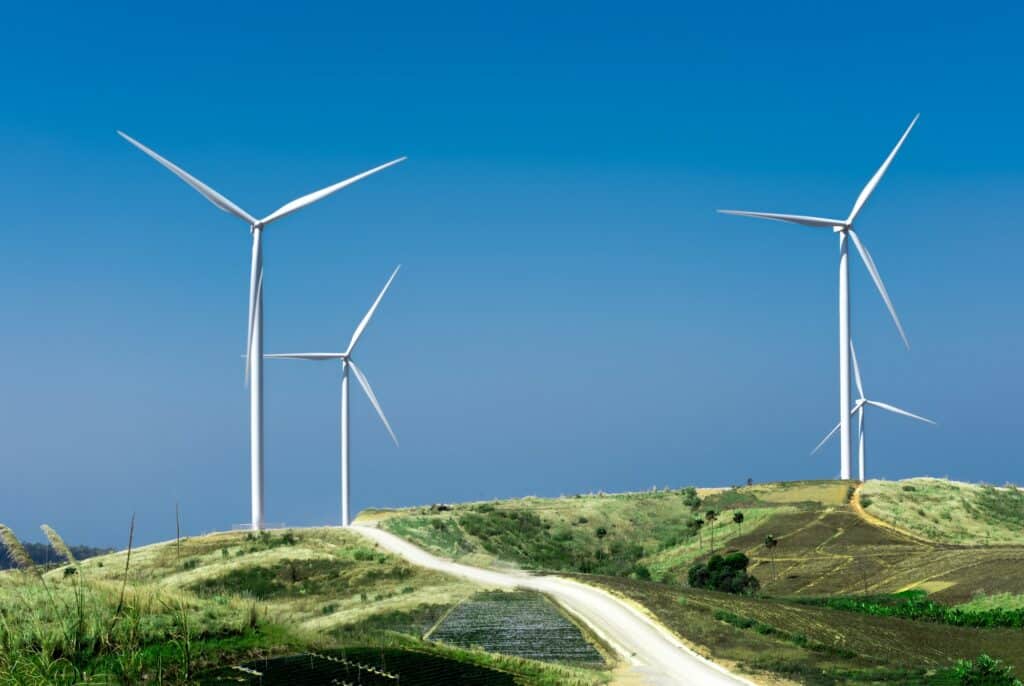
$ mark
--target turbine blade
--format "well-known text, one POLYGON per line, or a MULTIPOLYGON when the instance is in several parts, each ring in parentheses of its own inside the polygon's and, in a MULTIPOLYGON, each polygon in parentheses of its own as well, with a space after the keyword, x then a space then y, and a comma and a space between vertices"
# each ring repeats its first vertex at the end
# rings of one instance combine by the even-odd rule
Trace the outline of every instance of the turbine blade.
POLYGON ((265 225, 269 224, 332 194, 362 179, 403 161, 408 158, 401 157, 342 181, 327 187, 305 195, 286 204, 273 212, 260 221, 265 225))
POLYGON ((852 338, 850 344, 851 357, 853 366, 856 385, 860 399, 864 399, 865 395, 863 389, 861 376, 852 338))
POLYGON ((818 452, 833 435, 840 429, 841 423, 837 424, 811 452, 810 455, 813 455, 818 452))
POLYGON ((910 349, 910 344, 877 268, 871 256, 866 247, 860 240, 857 234, 853 229, 849 229, 848 231, 881 296, 885 303, 903 341, 908 350, 910 349))
POLYGON ((877 401, 867 400, 866 403, 879 408, 933 425, 938 424, 934 421, 926 418, 909 412, 900 408, 884 403, 877 401))
POLYGON ((350 355, 353 351, 355 346, 368 325, 381 301, 401 267, 400 264, 394 271, 388 280, 372 305, 354 332, 346 352, 350 355))
POLYGON ((344 353, 334 353, 312 352, 310 353, 292 353, 270 354, 265 354, 263 358, 270 359, 297 359, 319 361, 344 359, 344 353))
POLYGON ((179 167, 121 131, 116 131, 120 136, 149 156, 173 173, 202 195, 210 202, 223 211, 234 215, 252 225, 258 221, 230 200, 179 167))
POLYGON ((844 226, 845 222, 842 220, 799 215, 731 210, 721 210, 720 208, 719 213, 738 216, 767 219, 792 223, 815 227, 823 227, 832 228, 838 226, 844 226))
POLYGON ((367 379, 355 363, 350 358, 348 362, 357 380, 362 387, 370 401, 397 447, 399 444, 398 440, 389 423, 367 379))
POLYGON ((246 363, 245 384, 248 388, 251 373, 252 362, 251 357, 257 304, 261 295, 262 281, 262 269, 261 230, 253 230, 253 242, 250 281, 248 325, 246 352, 246 363))
POLYGON ((919 118, 919 113, 913 119, 893 149, 877 171, 861 191, 846 222, 848 225, 852 224, 883 176, 919 118))

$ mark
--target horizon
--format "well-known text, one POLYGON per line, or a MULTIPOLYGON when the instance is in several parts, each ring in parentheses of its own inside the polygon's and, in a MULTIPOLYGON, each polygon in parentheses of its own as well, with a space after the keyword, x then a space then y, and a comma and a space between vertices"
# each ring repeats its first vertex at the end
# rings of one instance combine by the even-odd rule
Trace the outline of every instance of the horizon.
MULTIPOLYGON (((59 4, 10 10, 11 40, 2 48, 10 103, 0 114, 0 178, 7 193, 0 275, 5 391, 0 402, 0 520, 29 541, 45 522, 74 544, 122 548, 133 511, 139 545, 173 538, 176 501, 188 534, 246 523, 249 510, 248 394, 243 381, 250 240, 245 229, 116 135, 121 129, 256 214, 401 155, 410 158, 266 229, 266 353, 342 347, 395 264, 403 265, 360 345, 360 361, 402 445, 396 448, 360 390, 352 393, 352 510, 587 492, 641 492, 651 487, 830 479, 838 473, 838 441, 808 453, 836 422, 836 242, 821 230, 716 214, 720 208, 843 217, 917 111, 921 118, 857 222, 876 262, 913 346, 906 351, 859 257, 851 255, 852 329, 867 395, 938 421, 936 428, 879 413, 872 417, 867 478, 901 479, 929 474, 998 485, 1024 482, 1016 434, 1022 324, 1019 213, 1024 95, 1006 87, 1024 64, 1016 35, 1024 8, 1008 7, 964 17, 948 8, 866 6, 856 16, 839 8, 682 8, 666 4, 633 11, 453 6, 444 13, 409 4, 397 12, 364 7, 207 8, 198 27, 190 5, 129 11, 59 4)), ((296 527, 334 525, 339 515, 338 368, 269 360, 265 366, 266 520, 296 527)))

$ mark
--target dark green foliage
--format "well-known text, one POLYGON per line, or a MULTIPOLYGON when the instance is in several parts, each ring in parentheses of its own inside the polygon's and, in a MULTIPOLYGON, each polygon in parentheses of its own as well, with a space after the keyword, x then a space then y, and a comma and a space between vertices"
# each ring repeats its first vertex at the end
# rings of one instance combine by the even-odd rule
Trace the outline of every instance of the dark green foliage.
MULTIPOLYGON (((343 573, 349 563, 339 559, 313 559, 295 560, 285 559, 271 566, 255 566, 236 569, 221 577, 201 581, 190 587, 197 592, 209 596, 233 593, 246 593, 262 600, 280 596, 348 592, 349 580, 343 573)), ((381 566, 372 568, 360 574, 361 583, 367 583, 376 579, 403 579, 411 573, 410 568, 405 566, 387 567, 381 566)))
POLYGON ((532 568, 613 575, 629 575, 644 553, 643 546, 616 538, 604 527, 597 527, 593 538, 574 536, 571 529, 554 529, 537 515, 526 510, 510 509, 496 509, 489 513, 467 512, 460 515, 458 524, 466 534, 476 537, 487 552, 532 568), (595 550, 595 541, 601 542, 595 550))
POLYGON ((870 497, 862 496, 860 499, 860 503, 863 508, 867 508, 871 506, 873 502, 870 497))
MULTIPOLYGON (((65 563, 62 557, 50 544, 22 542, 25 549, 34 562, 41 565, 46 564, 56 565, 65 563)), ((88 558, 113 552, 113 549, 104 549, 85 546, 68 546, 76 559, 80 561, 88 558)), ((10 560, 4 547, 0 544, 0 570, 13 568, 17 566, 10 560)))
POLYGON ((762 502, 752 493, 744 489, 737 489, 733 488, 716 494, 705 499, 705 504, 710 505, 722 510, 757 507, 762 502))
POLYGON ((983 653, 976 660, 960 659, 953 671, 962 686, 1021 686, 1021 682, 1013 676, 1013 667, 1005 665, 999 660, 994 659, 983 653))
POLYGON ((697 493, 696 489, 693 487, 687 487, 682 489, 682 495, 683 503, 693 511, 697 511, 701 504, 701 500, 697 493))
POLYGON ((714 618, 741 629, 752 629, 765 636, 773 636, 810 650, 839 657, 853 657, 857 655, 851 651, 811 641, 803 633, 790 633, 779 629, 771 625, 746 617, 722 610, 718 610, 713 613, 714 618))
POLYGON ((299 541, 292 531, 287 531, 278 535, 268 531, 259 531, 258 533, 248 532, 244 539, 247 543, 245 547, 245 552, 255 552, 274 548, 282 546, 290 546, 295 544, 299 541))
POLYGON ((1024 527, 1024 491, 1011 486, 999 490, 990 486, 983 489, 977 499, 974 507, 968 510, 978 510, 982 518, 993 519, 1017 527, 1024 527))
POLYGON ((517 682, 516 675, 423 652, 390 648, 352 648, 323 654, 296 655, 246 663, 245 667, 261 674, 246 677, 244 673, 228 668, 211 673, 201 680, 201 684, 241 683, 265 686, 290 686, 294 684, 311 684, 348 683, 366 686, 393 686, 396 682, 408 686, 435 686, 439 684, 464 684, 468 686, 514 686, 517 682))
POLYGON ((927 621, 958 626, 984 628, 1001 627, 1024 628, 1024 609, 1003 609, 971 611, 939 604, 928 599, 923 591, 909 591, 897 594, 860 597, 801 598, 794 601, 803 604, 819 606, 877 616, 898 617, 906 619, 927 621))
POLYGON ((759 583, 756 578, 748 574, 747 569, 749 562, 747 556, 740 552, 733 552, 725 556, 713 555, 704 563, 698 562, 690 568, 688 578, 691 587, 713 590, 731 593, 751 593, 759 589, 759 583))

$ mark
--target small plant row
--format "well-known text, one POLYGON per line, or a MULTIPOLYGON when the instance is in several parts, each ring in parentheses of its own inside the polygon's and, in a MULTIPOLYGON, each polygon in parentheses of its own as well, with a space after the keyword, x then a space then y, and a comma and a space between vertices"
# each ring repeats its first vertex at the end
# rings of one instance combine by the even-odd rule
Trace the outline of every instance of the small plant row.
POLYGON ((793 599, 796 603, 825 607, 832 609, 886 617, 895 617, 914 620, 927 621, 963 627, 990 628, 1001 627, 1024 628, 1024 608, 1012 609, 970 610, 946 606, 924 598, 922 592, 910 594, 897 594, 890 596, 807 598, 793 599))
POLYGON ((761 635, 772 636, 812 651, 833 656, 848 658, 856 657, 858 655, 850 650, 827 645, 811 640, 805 635, 801 633, 794 634, 779 629, 769 624, 721 610, 717 610, 713 613, 714 618, 741 629, 752 629, 761 635))

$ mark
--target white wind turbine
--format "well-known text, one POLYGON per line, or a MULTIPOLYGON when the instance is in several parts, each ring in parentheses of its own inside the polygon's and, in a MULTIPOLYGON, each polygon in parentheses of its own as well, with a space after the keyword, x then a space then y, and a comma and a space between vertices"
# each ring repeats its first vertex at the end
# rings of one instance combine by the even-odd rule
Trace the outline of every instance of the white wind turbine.
MULTIPOLYGON (((850 351, 854 370, 855 380, 859 397, 851 411, 850 416, 856 413, 858 417, 859 451, 859 479, 862 483, 865 479, 865 459, 866 447, 865 414, 866 407, 870 405, 882 409, 920 421, 934 425, 934 421, 888 404, 866 398, 863 388, 862 380, 856 355, 851 341, 850 351)), ((841 427, 838 423, 814 449, 811 454, 815 454, 832 436, 841 427)))
POLYGON ((341 389, 340 433, 341 439, 341 504, 342 526, 350 525, 349 448, 349 369, 362 387, 397 447, 398 440, 383 412, 381 407, 366 377, 356 364, 352 357, 355 347, 400 268, 400 265, 394 271, 364 317, 355 330, 345 352, 323 353, 295 353, 269 354, 264 357, 279 359, 297 359, 317 361, 339 360, 342 366, 341 389))
POLYGON ((250 383, 251 497, 251 527, 255 530, 262 529, 264 524, 263 451, 263 328, 262 257, 261 234, 264 227, 373 174, 407 159, 402 157, 291 201, 261 219, 254 217, 227 198, 144 145, 119 130, 119 135, 173 173, 221 210, 237 217, 249 225, 252 238, 252 247, 246 356, 246 382, 250 383))
POLYGON ((854 222, 885 173, 918 119, 916 115, 886 159, 861 191, 849 215, 845 220, 798 215, 728 210, 718 210, 722 213, 794 223, 812 227, 829 228, 839 235, 839 375, 841 454, 841 479, 850 479, 852 470, 850 424, 850 365, 849 361, 850 337, 848 248, 847 238, 852 240, 886 305, 905 345, 909 349, 909 342, 876 266, 870 254, 854 230, 854 222))

